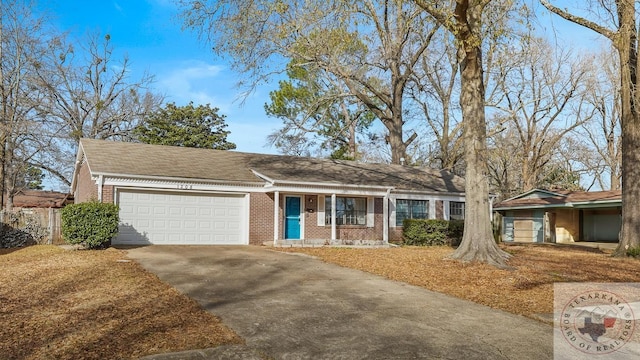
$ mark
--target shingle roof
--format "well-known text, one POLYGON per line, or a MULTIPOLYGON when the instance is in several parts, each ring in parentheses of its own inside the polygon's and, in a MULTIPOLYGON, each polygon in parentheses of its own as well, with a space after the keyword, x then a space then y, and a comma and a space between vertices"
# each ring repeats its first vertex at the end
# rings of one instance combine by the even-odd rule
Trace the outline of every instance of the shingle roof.
POLYGON ((495 205, 494 208, 498 210, 513 208, 521 208, 558 207, 563 207, 584 204, 589 204, 621 201, 621 190, 613 190, 611 191, 599 191, 589 192, 579 191, 569 192, 571 191, 555 192, 562 196, 552 196, 541 198, 530 198, 526 197, 522 198, 517 197, 509 200, 504 201, 495 205))
POLYGON ((13 196, 13 206, 21 208, 61 208, 68 204, 73 202, 73 196, 69 194, 52 191, 30 190, 22 190, 13 196))
POLYGON ((245 153, 230 151, 165 146, 83 139, 81 145, 93 173, 113 174, 158 177, 165 177, 244 182, 264 182, 254 172, 276 182, 324 183, 328 185, 351 185, 389 187, 405 190, 427 191, 460 193, 464 192, 464 180, 445 171, 386 164, 376 164, 301 157, 245 153))

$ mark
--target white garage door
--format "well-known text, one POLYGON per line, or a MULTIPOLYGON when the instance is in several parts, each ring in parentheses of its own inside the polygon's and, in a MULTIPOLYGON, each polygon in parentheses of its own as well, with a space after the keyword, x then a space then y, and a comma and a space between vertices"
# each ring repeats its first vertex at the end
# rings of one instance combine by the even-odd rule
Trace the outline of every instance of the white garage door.
POLYGON ((119 235, 113 244, 126 245, 153 244, 248 244, 247 238, 246 203, 244 195, 234 195, 140 191, 120 190, 118 194, 118 204, 120 208, 120 222, 119 235))

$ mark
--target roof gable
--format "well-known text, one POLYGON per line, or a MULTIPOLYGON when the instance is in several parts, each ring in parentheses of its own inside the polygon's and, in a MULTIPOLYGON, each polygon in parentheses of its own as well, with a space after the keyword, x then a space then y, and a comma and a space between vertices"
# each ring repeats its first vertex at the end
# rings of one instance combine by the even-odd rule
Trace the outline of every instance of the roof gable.
POLYGON ((382 187, 414 191, 464 193, 464 180, 445 171, 386 164, 378 164, 289 156, 257 154, 222 150, 203 149, 107 141, 103 140, 82 139, 80 148, 87 160, 92 176, 97 174, 155 178, 183 178, 187 179, 249 183, 313 184, 382 187))
POLYGON ((612 190, 610 191, 601 191, 589 192, 581 191, 558 193, 552 195, 541 197, 535 197, 523 196, 531 192, 531 191, 496 204, 493 209, 499 210, 520 209, 551 208, 570 207, 575 208, 601 206, 621 206, 621 190, 612 190))
POLYGON ((553 192, 548 190, 535 188, 526 192, 513 197, 504 201, 509 201, 517 199, 542 199, 552 197, 566 197, 566 192, 563 193, 559 192, 553 192))

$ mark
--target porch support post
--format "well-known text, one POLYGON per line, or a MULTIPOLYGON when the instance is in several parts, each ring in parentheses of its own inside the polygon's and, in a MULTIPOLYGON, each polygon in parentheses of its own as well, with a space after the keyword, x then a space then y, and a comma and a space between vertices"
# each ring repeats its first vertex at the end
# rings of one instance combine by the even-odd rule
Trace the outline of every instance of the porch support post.
POLYGON ((383 199, 383 242, 384 244, 388 244, 389 240, 389 201, 390 193, 391 189, 387 189, 387 191, 383 199))
POLYGON ((334 192, 331 196, 331 240, 335 240, 337 239, 336 220, 336 195, 334 192))
POLYGON ((279 191, 275 191, 274 194, 274 246, 277 246, 277 242, 279 237, 279 219, 280 195, 279 191))

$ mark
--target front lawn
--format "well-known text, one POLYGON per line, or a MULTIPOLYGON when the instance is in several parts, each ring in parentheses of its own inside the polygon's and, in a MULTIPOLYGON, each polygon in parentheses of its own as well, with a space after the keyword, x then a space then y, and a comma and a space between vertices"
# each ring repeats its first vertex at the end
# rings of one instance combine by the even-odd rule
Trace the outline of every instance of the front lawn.
POLYGON ((612 258, 608 253, 586 249, 567 248, 557 248, 549 246, 521 246, 513 245, 502 247, 514 255, 509 263, 515 270, 502 270, 488 265, 473 263, 466 264, 445 258, 454 250, 449 247, 407 247, 383 249, 345 248, 286 248, 281 251, 301 252, 318 257, 327 262, 372 273, 388 278, 472 301, 509 312, 539 319, 538 314, 553 314, 553 282, 640 282, 640 260, 612 258))
POLYGON ((214 347, 222 344, 243 343, 242 339, 221 323, 219 319, 204 310, 195 302, 164 283, 134 262, 126 260, 125 252, 114 249, 99 251, 67 251, 55 246, 34 246, 21 249, 0 249, 0 342, 0 359, 129 359, 157 353, 214 347))

